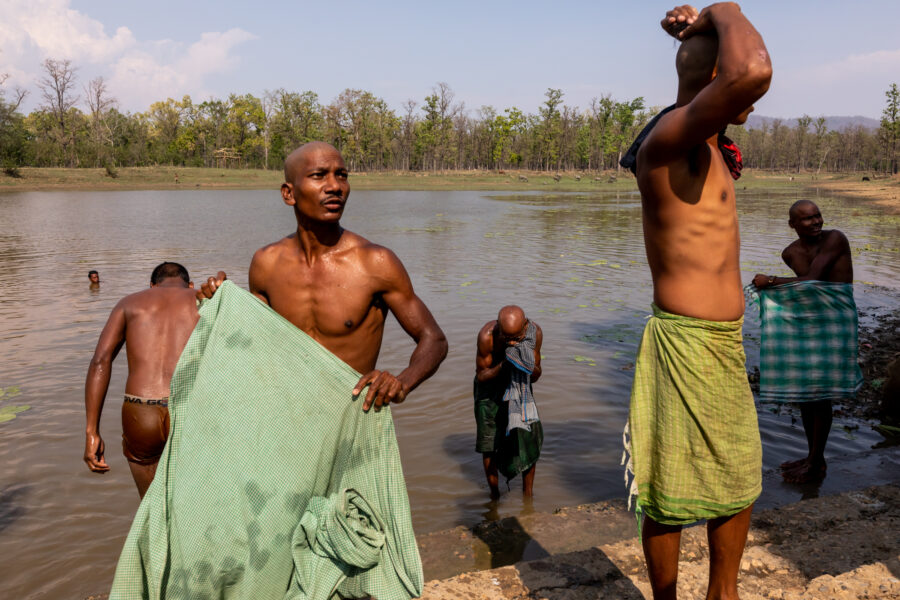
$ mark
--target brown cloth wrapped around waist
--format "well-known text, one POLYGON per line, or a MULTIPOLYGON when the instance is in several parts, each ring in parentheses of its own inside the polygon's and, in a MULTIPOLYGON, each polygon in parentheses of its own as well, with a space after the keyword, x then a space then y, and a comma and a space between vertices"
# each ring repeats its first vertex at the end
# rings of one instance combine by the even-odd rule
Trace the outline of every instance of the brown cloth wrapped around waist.
POLYGON ((143 465, 153 464, 158 461, 165 446, 169 432, 168 398, 145 398, 125 393, 122 409, 123 453, 128 461, 143 465))

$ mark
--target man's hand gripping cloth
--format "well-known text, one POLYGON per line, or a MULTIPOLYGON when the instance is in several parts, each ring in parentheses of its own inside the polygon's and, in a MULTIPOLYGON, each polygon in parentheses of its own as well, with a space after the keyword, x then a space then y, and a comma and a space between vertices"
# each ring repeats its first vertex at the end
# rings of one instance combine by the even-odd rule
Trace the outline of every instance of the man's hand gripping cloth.
POLYGON ((226 598, 253 599, 326 600, 336 591, 345 599, 371 595, 381 600, 406 600, 421 594, 423 580, 390 410, 363 412, 350 393, 361 375, 258 300, 228 281, 200 308, 200 319, 177 365, 171 386, 170 404, 171 432, 154 480, 140 506, 120 557, 110 600, 226 598))
POLYGON ((735 514, 753 503, 761 491, 761 446, 755 406, 745 370, 745 357, 742 344, 742 319, 729 322, 714 322, 667 313, 654 306, 638 350, 628 423, 625 433, 626 455, 630 454, 626 475, 633 474, 631 494, 637 496, 637 517, 644 513, 658 523, 676 525, 735 514))
POLYGON ((844 399, 855 396, 864 381, 858 362, 858 317, 851 284, 819 281, 800 281, 751 291, 751 297, 759 304, 761 325, 760 401, 796 402, 844 399))
POLYGON ((529 320, 524 339, 516 344, 506 348, 506 359, 514 368, 510 369, 510 381, 504 394, 504 400, 509 402, 509 414, 506 431, 508 435, 515 428, 520 428, 530 432, 532 423, 539 421, 539 415, 535 402, 531 384, 531 377, 535 364, 536 326, 529 320))

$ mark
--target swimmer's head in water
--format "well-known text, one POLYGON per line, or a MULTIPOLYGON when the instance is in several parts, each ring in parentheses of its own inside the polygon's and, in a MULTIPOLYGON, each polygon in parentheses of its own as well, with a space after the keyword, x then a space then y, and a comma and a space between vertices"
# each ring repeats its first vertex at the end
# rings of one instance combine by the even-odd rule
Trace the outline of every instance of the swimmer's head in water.
POLYGON ((502 342, 507 345, 520 341, 525 337, 527 326, 527 319, 524 312, 520 307, 513 305, 509 305, 500 309, 497 320, 499 332, 499 336, 502 342))
POLYGON ((298 219, 310 219, 314 221, 337 222, 342 215, 350 190, 347 168, 339 151, 329 144, 322 142, 310 142, 298 148, 287 157, 284 168, 285 180, 281 189, 283 199, 285 203, 294 207, 298 219))
POLYGON ((99 274, 96 270, 90 270, 88 276, 89 274, 89 279, 92 284, 100 283, 99 274))
POLYGON ((185 267, 177 263, 171 262, 163 262, 154 269, 151 275, 151 286, 155 286, 168 279, 178 278, 187 286, 191 285, 189 274, 185 267))

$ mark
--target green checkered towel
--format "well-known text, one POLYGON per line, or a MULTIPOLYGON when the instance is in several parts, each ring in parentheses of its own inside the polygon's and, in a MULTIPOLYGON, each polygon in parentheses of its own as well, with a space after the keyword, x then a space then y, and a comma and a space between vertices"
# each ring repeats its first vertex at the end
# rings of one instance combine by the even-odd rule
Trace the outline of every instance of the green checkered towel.
POLYGON ((759 296, 754 299, 759 306, 761 326, 760 379, 760 401, 795 402, 843 399, 854 396, 862 385, 863 377, 858 362, 858 318, 852 284, 820 281, 800 281, 752 291, 759 296))
POLYGON ((350 393, 361 375, 258 300, 228 281, 200 309, 201 318, 176 366, 170 397, 171 432, 154 480, 140 506, 120 557, 110 600, 228 598, 257 600, 290 598, 326 600, 335 590, 343 597, 373 596, 381 600, 404 600, 421 595, 423 578, 390 410, 363 412, 350 393))
POLYGON ((742 320, 727 322, 714 322, 667 313, 653 305, 653 315, 648 321, 638 350, 628 423, 625 433, 626 482, 632 473, 631 494, 637 496, 638 517, 643 512, 658 523, 678 525, 734 514, 750 505, 761 493, 761 445, 754 402, 745 371, 745 357, 742 344, 742 320))

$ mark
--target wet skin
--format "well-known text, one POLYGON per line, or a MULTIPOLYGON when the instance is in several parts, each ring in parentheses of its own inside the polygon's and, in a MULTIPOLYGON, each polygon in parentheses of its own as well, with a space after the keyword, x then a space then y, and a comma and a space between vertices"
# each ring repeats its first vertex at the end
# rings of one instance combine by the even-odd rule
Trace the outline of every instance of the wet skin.
MULTIPOLYGON (((679 90, 675 109, 663 116, 642 145, 637 156, 637 180, 641 195, 645 245, 653 282, 655 304, 667 312, 714 321, 734 321, 745 313, 739 262, 739 235, 733 178, 718 149, 718 133, 730 123, 744 123, 754 103, 767 91, 771 78, 771 63, 762 38, 734 3, 718 3, 699 12, 688 4, 669 11, 661 23, 665 31, 683 42, 678 55, 679 90)), ((707 522, 710 551, 710 576, 707 599, 737 598, 737 575, 752 506, 737 514, 707 522)), ((654 599, 675 599, 681 528, 659 524, 644 516, 644 548, 654 599)))
MULTIPOLYGON (((478 382, 486 382, 498 378, 508 379, 510 366, 506 360, 506 348, 521 341, 526 336, 528 321, 520 308, 515 306, 510 306, 502 308, 496 320, 490 321, 483 326, 477 335, 476 378, 478 382)), ((498 469, 493 453, 484 453, 483 458, 483 466, 489 487, 492 500, 500 497, 498 469)), ((542 373, 540 354, 542 343, 542 330, 535 322, 536 330, 535 357, 535 366, 531 376, 532 383, 538 380, 542 373)), ((523 473, 523 495, 529 498, 533 496, 533 484, 536 468, 536 464, 523 473)))
MULTIPOLYGON (((125 393, 145 398, 165 398, 169 396, 169 385, 179 357, 199 318, 194 290, 180 278, 167 278, 148 289, 125 297, 114 307, 101 334, 89 367, 85 385, 85 400, 87 424, 84 460, 91 471, 102 474, 110 470, 104 456, 105 446, 99 427, 101 414, 110 379, 112 363, 125 343, 128 366, 128 375, 125 388, 125 393)), ((157 464, 144 465, 128 462, 142 498, 153 477, 157 464)))
MULTIPOLYGON (((341 227, 340 220, 350 192, 347 169, 339 152, 327 144, 311 143, 300 148, 287 159, 285 169, 286 180, 281 189, 283 201, 293 208, 297 223, 296 232, 258 250, 252 260, 249 273, 250 291, 277 312, 363 375, 351 393, 358 394, 368 385, 362 410, 403 401, 408 393, 435 372, 448 351, 446 339, 427 307, 415 293, 405 268, 393 252, 341 227), (408 365, 397 375, 375 368, 381 345, 385 321, 389 311, 393 313, 404 330, 417 343, 408 365)), ((222 272, 202 285, 198 296, 211 297, 226 275, 222 272)))

